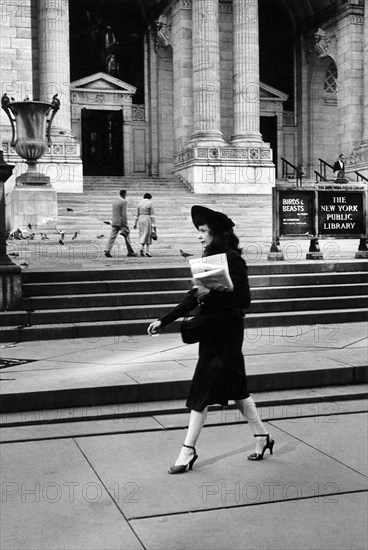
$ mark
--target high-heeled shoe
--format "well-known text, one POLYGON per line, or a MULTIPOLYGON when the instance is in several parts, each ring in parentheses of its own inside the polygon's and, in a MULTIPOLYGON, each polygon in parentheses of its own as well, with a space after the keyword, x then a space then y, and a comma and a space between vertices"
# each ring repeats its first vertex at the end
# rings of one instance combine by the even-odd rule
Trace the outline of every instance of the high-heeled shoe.
POLYGON ((198 457, 195 447, 190 446, 183 444, 184 447, 188 448, 193 450, 193 456, 189 463, 188 463, 184 465, 174 465, 169 468, 168 471, 171 474, 180 474, 185 472, 188 466, 190 471, 191 470, 192 470, 194 462, 196 461, 198 457))
POLYGON ((140 250, 140 256, 143 257, 145 256, 144 252, 142 251, 144 250, 140 250))
POLYGON ((268 448, 269 449, 271 456, 273 453, 273 449, 275 441, 271 438, 269 434, 254 434, 254 437, 267 437, 266 442, 263 448, 261 453, 256 452, 251 454, 252 455, 248 455, 248 459, 254 461, 258 460, 262 460, 265 452, 268 448))
POLYGON ((145 256, 148 257, 152 257, 150 253, 146 252, 145 256))

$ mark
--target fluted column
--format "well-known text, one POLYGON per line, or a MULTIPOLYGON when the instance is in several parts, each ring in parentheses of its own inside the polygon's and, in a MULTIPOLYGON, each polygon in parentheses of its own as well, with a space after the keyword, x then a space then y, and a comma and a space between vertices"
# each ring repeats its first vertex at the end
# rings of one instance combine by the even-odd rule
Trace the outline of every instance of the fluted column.
POLYGON ((69 0, 39 0, 38 9, 38 19, 39 27, 38 31, 39 49, 39 70, 40 100, 49 102, 54 94, 57 93, 61 103, 60 109, 55 118, 53 125, 54 133, 59 133, 60 129, 70 136, 71 132, 70 97, 69 25, 69 0))
POLYGON ((218 0, 192 0, 192 25, 193 37, 192 41, 193 51, 193 132, 191 139, 196 141, 214 143, 224 141, 220 129, 220 78, 219 55, 219 11, 218 0))
POLYGON ((259 57, 258 0, 233 0, 233 70, 234 114, 234 134, 231 142, 236 145, 244 145, 262 141, 260 130, 260 108, 259 85, 259 57))
POLYGON ((363 103, 364 115, 363 129, 362 144, 364 147, 368 146, 368 5, 365 5, 364 14, 364 34, 363 38, 364 48, 363 66, 364 74, 364 105, 363 103))

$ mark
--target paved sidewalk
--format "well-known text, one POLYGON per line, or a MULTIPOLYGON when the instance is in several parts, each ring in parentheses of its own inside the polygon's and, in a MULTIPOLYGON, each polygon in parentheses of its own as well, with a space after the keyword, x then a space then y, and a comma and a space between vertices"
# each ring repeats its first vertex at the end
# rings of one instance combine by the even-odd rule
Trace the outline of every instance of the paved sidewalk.
MULTIPOLYGON (((151 401, 184 398, 197 361, 198 345, 184 345, 178 333, 163 333, 158 336, 127 336, 11 343, 0 345, 2 411, 11 411, 74 406, 151 401)), ((367 323, 348 323, 346 324, 258 328, 245 330, 243 351, 251 391, 257 392, 293 388, 359 383, 367 380, 366 375, 368 363, 367 344, 367 323)))
POLYGON ((246 457, 255 447, 248 427, 218 412, 210 415, 197 446, 199 457, 192 471, 178 476, 168 476, 167 469, 174 461, 183 440, 187 415, 164 415, 115 420, 115 432, 110 420, 85 421, 83 433, 73 435, 74 423, 50 424, 42 439, 35 438, 32 426, 21 428, 10 427, 1 429, 1 550, 103 550, 225 549, 362 550, 367 549, 367 399, 314 404, 312 409, 290 407, 282 412, 273 408, 260 411, 276 442, 273 457, 267 453, 261 462, 249 462, 246 457), (101 423, 109 424, 110 429, 101 434, 101 423))
POLYGON ((1 550, 65 550, 130 549, 163 550, 226 549, 367 550, 367 387, 362 383, 367 364, 367 323, 246 330, 243 350, 250 382, 259 387, 256 397, 261 415, 276 441, 274 454, 257 463, 250 463, 245 457, 255 447, 250 431, 235 410, 213 407, 197 447, 199 458, 192 471, 180 476, 168 476, 167 469, 174 461, 183 440, 188 419, 183 399, 166 401, 134 401, 134 388, 155 388, 157 399, 176 384, 189 383, 196 362, 198 345, 184 346, 178 334, 167 333, 153 338, 148 336, 11 343, 0 345, 2 401, 14 398, 27 405, 30 396, 50 397, 55 409, 6 413, 1 415, 0 441, 1 481, 1 550), (110 400, 105 405, 90 407, 59 407, 56 390, 65 392, 86 390, 93 398, 100 387, 105 387, 110 400), (258 392, 268 380, 271 387, 281 381, 292 381, 293 390, 258 392), (133 398, 124 402, 119 400, 124 386, 133 398), (309 389, 296 389, 298 380, 308 381, 309 389))

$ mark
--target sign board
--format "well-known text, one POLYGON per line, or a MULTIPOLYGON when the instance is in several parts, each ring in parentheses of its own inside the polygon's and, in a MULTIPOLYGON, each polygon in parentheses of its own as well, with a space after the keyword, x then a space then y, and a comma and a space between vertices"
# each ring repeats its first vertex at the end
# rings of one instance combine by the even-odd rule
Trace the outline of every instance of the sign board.
POLYGON ((296 236, 300 238, 307 237, 314 234, 315 217, 314 196, 314 191, 282 190, 278 190, 278 210, 279 232, 279 237, 296 236))
POLYGON ((341 190, 327 190, 325 191, 319 190, 317 199, 318 203, 318 233, 321 237, 326 236, 333 236, 339 238, 347 238, 355 236, 356 238, 365 233, 365 217, 363 199, 363 193, 359 192, 348 192, 341 190))
POLYGON ((337 238, 337 239, 360 238, 367 233, 367 191, 364 186, 344 188, 326 188, 322 189, 317 187, 293 188, 289 187, 285 188, 280 186, 273 189, 273 241, 279 238, 286 239, 337 238))

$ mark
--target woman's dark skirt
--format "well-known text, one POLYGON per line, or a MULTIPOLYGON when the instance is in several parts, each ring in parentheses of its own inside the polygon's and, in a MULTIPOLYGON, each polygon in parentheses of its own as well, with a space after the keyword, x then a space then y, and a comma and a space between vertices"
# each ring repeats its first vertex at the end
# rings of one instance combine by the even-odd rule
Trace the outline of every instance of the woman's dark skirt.
POLYGON ((206 334, 199 343, 199 358, 191 384, 186 404, 189 409, 201 412, 207 406, 213 404, 227 405, 229 400, 239 400, 249 397, 242 348, 244 330, 242 310, 233 310, 215 314, 210 317, 206 334))

